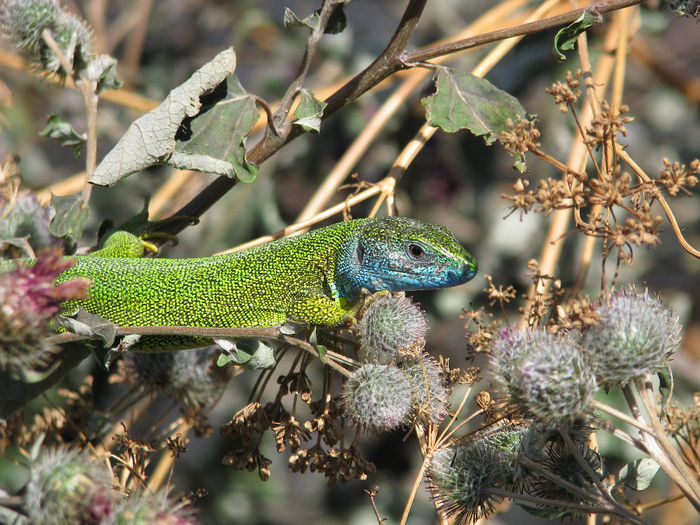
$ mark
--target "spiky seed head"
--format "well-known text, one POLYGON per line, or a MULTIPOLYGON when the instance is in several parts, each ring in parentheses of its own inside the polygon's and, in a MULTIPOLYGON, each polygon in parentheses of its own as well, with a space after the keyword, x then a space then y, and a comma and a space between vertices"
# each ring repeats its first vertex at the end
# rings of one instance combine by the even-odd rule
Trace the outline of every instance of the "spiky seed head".
POLYGON ((220 399, 230 378, 230 367, 213 367, 213 357, 219 354, 216 350, 206 349, 176 352, 152 353, 128 353, 125 357, 127 373, 135 378, 136 382, 142 385, 146 390, 162 393, 178 401, 181 406, 199 409, 213 406, 220 399))
POLYGON ((491 362, 495 380, 501 392, 525 414, 540 422, 563 423, 572 421, 585 413, 597 390, 596 382, 592 367, 586 361, 579 345, 572 337, 554 334, 541 329, 524 331, 508 328, 499 333, 494 343, 491 354, 491 362))
POLYGON ((431 493, 440 511, 451 517, 456 516, 457 521, 472 521, 492 515, 495 504, 501 499, 492 493, 491 489, 507 486, 510 478, 509 468, 500 451, 483 443, 479 442, 471 444, 458 444, 437 451, 431 460, 427 473, 431 486, 431 493))
POLYGON ((54 285, 57 276, 72 265, 72 261, 63 259, 60 251, 55 249, 42 252, 33 266, 20 266, 10 271, 0 274, 0 368, 19 374, 43 364, 47 353, 54 349, 44 341, 53 331, 49 324, 50 319, 58 313, 62 302, 71 299, 82 298, 86 296, 90 283, 88 279, 77 279, 54 285))
POLYGON ((413 408, 418 417, 437 424, 447 415, 449 409, 450 391, 445 382, 439 365, 427 353, 417 357, 409 357, 399 364, 400 368, 407 374, 411 381, 413 393, 413 408))
POLYGON ((62 67, 59 59, 47 44, 42 35, 43 31, 48 31, 70 63, 75 74, 84 69, 92 56, 92 47, 90 31, 84 22, 62 8, 57 0, 5 0, 0 9, 0 21, 5 36, 45 73, 55 73, 65 77, 66 72, 62 67))
POLYGON ((71 523, 97 524, 111 522, 118 502, 118 494, 112 490, 112 480, 104 465, 85 452, 80 452, 63 448, 44 451, 32 462, 29 481, 27 485, 25 502, 31 522, 52 525, 71 523))
POLYGON ((394 429, 405 423, 410 412, 412 404, 412 383, 408 375, 396 366, 380 364, 366 364, 355 371, 345 382, 343 395, 345 412, 357 423, 363 427, 373 430, 389 430, 394 429))
POLYGON ((681 326, 678 319, 669 308, 658 299, 650 295, 647 290, 639 293, 634 287, 616 292, 606 301, 602 301, 595 310, 598 317, 597 322, 586 330, 583 335, 583 348, 594 368, 599 381, 606 387, 624 384, 647 373, 653 373, 667 365, 668 360, 677 349, 681 339, 681 326))
POLYGON ((358 326, 359 337, 368 362, 391 363, 398 361, 400 351, 415 348, 422 348, 425 343, 425 336, 427 332, 427 321, 422 310, 408 298, 403 295, 388 295, 376 299, 371 303, 363 315, 358 326))
POLYGON ((197 525, 198 522, 193 515, 193 509, 177 501, 171 497, 167 489, 162 489, 154 493, 150 491, 137 489, 131 492, 117 511, 115 522, 119 524, 142 525, 197 525))
MULTIPOLYGON (((540 463, 544 468, 558 477, 576 486, 583 487, 592 485, 593 481, 589 475, 589 471, 581 466, 572 452, 567 445, 561 442, 549 442, 543 451, 544 458, 540 463)), ((538 473, 532 473, 529 479, 531 489, 533 494, 546 499, 579 503, 587 503, 586 499, 581 497, 580 493, 571 490, 568 486, 558 483, 551 478, 538 473)), ((593 472, 600 472, 601 466, 600 457, 597 452, 589 448, 586 443, 576 443, 577 455, 583 458, 593 472)), ((576 513, 572 513, 568 516, 573 517, 576 513)))

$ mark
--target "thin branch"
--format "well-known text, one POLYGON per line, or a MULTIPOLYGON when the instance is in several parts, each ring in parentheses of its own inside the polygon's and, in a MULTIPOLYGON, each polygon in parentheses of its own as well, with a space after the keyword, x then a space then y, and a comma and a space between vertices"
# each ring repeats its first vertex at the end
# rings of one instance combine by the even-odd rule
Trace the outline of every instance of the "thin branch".
POLYGON ((607 0, 598 3, 594 3, 586 7, 577 9, 561 14, 524 24, 483 34, 449 43, 430 46, 412 53, 404 53, 403 58, 406 63, 425 62, 437 57, 508 38, 536 33, 573 23, 585 12, 594 12, 598 14, 602 14, 635 5, 640 4, 643 0, 607 0))
POLYGON ((286 120, 295 98, 303 86, 318 45, 324 33, 331 16, 339 2, 328 0, 323 3, 319 16, 319 23, 311 32, 307 41, 303 56, 294 79, 289 86, 273 113, 271 118, 268 118, 268 124, 273 133, 277 136, 281 135, 278 130, 286 120))
MULTIPOLYGON (((173 326, 135 326, 133 327, 119 327, 116 332, 116 336, 132 335, 153 336, 151 335, 165 336, 174 335, 178 336, 202 338, 245 338, 271 340, 277 341, 301 348, 315 357, 322 359, 316 347, 304 340, 281 333, 278 327, 262 328, 231 328, 209 327, 173 326)), ((68 333, 64 333, 47 339, 48 342, 55 344, 85 340, 84 336, 68 333)), ((336 353, 327 351, 323 362, 348 378, 352 373, 332 359, 336 353)))

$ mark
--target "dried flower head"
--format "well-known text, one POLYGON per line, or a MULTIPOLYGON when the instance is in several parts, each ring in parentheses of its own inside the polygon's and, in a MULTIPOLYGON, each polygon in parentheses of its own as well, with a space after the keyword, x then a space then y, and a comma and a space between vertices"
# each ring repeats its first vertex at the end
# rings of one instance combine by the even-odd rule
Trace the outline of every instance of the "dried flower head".
POLYGON ((588 137, 585 142, 592 146, 598 145, 615 139, 618 133, 626 137, 627 131, 625 125, 635 120, 630 116, 625 116, 629 111, 629 107, 625 105, 620 105, 619 112, 609 105, 607 101, 603 100, 601 104, 601 110, 600 115, 591 121, 591 127, 585 130, 588 137))
POLYGON ((582 72, 579 69, 574 76, 569 70, 566 74, 566 81, 565 83, 558 81, 544 91, 553 96, 556 104, 559 104, 560 111, 564 113, 568 112, 569 108, 575 105, 581 95, 581 90, 579 89, 582 72))
POLYGON ((510 118, 506 120, 507 130, 500 132, 499 140, 510 153, 521 156, 527 152, 539 149, 540 145, 539 141, 541 134, 537 128, 534 121, 524 120, 514 123, 510 118))
POLYGON ((563 423, 571 421, 585 413, 597 390, 595 378, 592 368, 588 365, 578 344, 570 337, 551 333, 541 329, 523 331, 509 328, 502 331, 494 343, 491 354, 491 362, 495 379, 502 393, 523 412, 534 419, 542 422, 563 423))
POLYGON ((596 372, 599 381, 606 387, 622 384, 648 373, 652 373, 666 366, 668 359, 676 350, 680 342, 681 325, 671 310, 659 300, 649 294, 647 290, 640 292, 633 288, 616 292, 606 301, 602 301, 595 310, 599 321, 584 332, 582 342, 583 348, 596 372))
POLYGON ((671 196, 675 196, 681 191, 687 195, 690 195, 690 188, 694 187, 697 183, 700 175, 700 159, 694 159, 686 169, 685 164, 679 164, 677 161, 672 163, 666 158, 663 159, 664 168, 660 170, 661 178, 657 181, 663 185, 671 196))

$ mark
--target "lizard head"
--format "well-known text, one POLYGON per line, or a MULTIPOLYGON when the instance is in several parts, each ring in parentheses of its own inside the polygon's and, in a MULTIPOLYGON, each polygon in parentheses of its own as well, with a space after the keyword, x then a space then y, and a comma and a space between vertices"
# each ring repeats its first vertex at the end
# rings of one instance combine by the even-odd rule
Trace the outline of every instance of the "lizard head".
POLYGON ((363 288, 373 293, 380 290, 399 291, 434 289, 459 285, 473 278, 477 271, 477 262, 461 245, 450 231, 443 226, 424 223, 414 219, 399 217, 364 220, 355 235, 350 238, 341 252, 336 271, 341 294, 349 298, 358 296, 363 288))

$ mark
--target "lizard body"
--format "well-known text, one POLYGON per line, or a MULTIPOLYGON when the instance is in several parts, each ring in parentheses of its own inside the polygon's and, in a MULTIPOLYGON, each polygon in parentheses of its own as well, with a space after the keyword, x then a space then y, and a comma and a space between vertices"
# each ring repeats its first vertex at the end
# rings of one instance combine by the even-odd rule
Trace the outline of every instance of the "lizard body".
POLYGON ((286 238, 240 252, 212 257, 181 259, 118 257, 94 255, 75 257, 76 263, 58 277, 57 283, 78 277, 86 277, 92 280, 89 298, 64 302, 63 313, 72 313, 79 307, 123 326, 269 327, 292 321, 327 327, 338 327, 352 318, 361 305, 363 292, 418 290, 454 286, 472 279, 477 269, 477 263, 446 228, 407 218, 388 217, 377 219, 358 219, 334 224, 297 237, 286 238))

